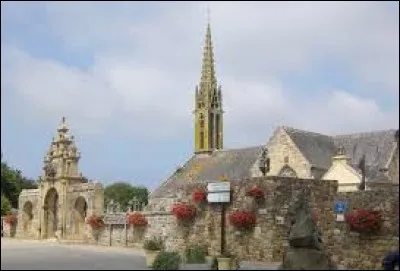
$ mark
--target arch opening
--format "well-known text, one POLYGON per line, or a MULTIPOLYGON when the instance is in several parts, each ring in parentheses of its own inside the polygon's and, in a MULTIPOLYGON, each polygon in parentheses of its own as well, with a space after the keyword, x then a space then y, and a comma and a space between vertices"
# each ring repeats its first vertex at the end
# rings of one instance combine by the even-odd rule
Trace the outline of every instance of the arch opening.
POLYGON ((73 220, 74 230, 73 232, 75 236, 80 236, 84 234, 85 220, 85 219, 87 215, 87 202, 85 198, 81 196, 79 196, 76 200, 74 205, 73 212, 73 220))
POLYGON ((51 188, 47 193, 45 197, 44 206, 44 232, 43 237, 46 238, 51 238, 56 237, 56 234, 58 226, 58 215, 59 201, 59 197, 57 192, 55 188, 51 188))
POLYGON ((30 235, 32 232, 33 211, 33 205, 31 201, 26 201, 23 206, 22 219, 22 225, 23 231, 25 235, 30 235))

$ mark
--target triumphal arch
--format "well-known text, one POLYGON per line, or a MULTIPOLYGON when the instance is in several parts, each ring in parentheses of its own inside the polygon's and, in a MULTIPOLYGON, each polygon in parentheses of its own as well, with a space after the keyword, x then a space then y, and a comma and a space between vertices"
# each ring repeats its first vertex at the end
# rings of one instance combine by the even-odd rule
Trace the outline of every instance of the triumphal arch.
POLYGON ((78 164, 80 157, 80 153, 76 147, 74 137, 68 133, 69 131, 64 117, 61 122, 57 130, 56 136, 52 141, 48 150, 44 158, 44 162, 42 174, 39 179, 38 189, 23 190, 20 195, 19 200, 18 222, 16 235, 21 238, 42 239, 50 239, 55 238, 59 239, 82 240, 87 239, 87 226, 85 222, 85 218, 92 213, 103 215, 104 201, 103 188, 100 183, 89 181, 78 171, 78 164))

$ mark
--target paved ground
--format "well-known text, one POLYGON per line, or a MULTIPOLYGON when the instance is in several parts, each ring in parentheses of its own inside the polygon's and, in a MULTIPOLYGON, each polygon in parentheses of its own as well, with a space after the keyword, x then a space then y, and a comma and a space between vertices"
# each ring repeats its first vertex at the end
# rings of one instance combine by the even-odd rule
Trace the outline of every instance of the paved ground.
MULTIPOLYGON (((138 249, 128 248, 108 247, 72 244, 66 244, 46 241, 24 240, 1 238, 1 270, 149 270, 145 264, 145 259, 143 251, 138 249)), ((242 269, 263 270, 276 270, 279 264, 271 264, 248 262, 242 262, 242 269)), ((203 265, 185 265, 180 268, 184 270, 204 270, 210 268, 203 265)))
POLYGON ((97 246, 64 244, 35 241, 25 241, 5 238, 1 238, 1 270, 145 270, 145 258, 143 252, 137 250, 125 248, 101 247, 97 246))

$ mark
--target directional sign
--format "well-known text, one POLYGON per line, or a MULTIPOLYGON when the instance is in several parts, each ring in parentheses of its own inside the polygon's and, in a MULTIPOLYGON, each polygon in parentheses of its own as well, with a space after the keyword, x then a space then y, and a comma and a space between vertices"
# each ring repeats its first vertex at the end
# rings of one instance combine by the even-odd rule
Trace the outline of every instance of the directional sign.
POLYGON ((207 197, 207 201, 210 203, 226 203, 230 202, 230 192, 222 192, 218 193, 208 193, 207 197))
POLYGON ((207 188, 208 192, 226 192, 230 191, 230 182, 214 182, 212 183, 208 183, 207 188))
POLYGON ((345 201, 339 201, 335 202, 334 208, 334 212, 337 214, 341 214, 345 212, 346 210, 347 205, 345 201))

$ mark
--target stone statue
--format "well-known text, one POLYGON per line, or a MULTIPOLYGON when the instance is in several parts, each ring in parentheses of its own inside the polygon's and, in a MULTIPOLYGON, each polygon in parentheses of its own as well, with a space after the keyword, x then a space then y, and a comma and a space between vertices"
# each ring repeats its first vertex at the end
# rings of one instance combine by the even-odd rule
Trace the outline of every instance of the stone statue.
POLYGON ((289 246, 284 253, 284 257, 282 265, 278 268, 281 270, 338 270, 332 261, 322 242, 321 235, 317 228, 315 223, 312 218, 311 210, 304 192, 300 192, 294 199, 292 205, 289 207, 287 216, 288 216, 287 222, 289 227, 289 231, 288 236, 289 246))

